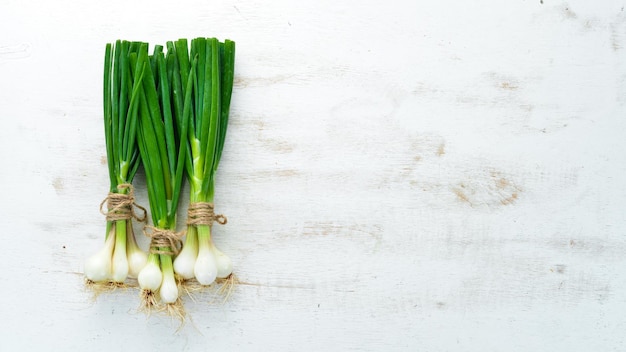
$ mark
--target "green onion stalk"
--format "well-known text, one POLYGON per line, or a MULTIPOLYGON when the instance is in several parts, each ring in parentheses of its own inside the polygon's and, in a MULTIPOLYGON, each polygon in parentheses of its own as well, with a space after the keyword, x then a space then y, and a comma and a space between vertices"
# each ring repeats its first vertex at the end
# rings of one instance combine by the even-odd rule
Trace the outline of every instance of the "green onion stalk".
MULTIPOLYGON (((146 181, 153 226, 148 227, 147 235, 151 237, 150 253, 147 264, 139 274, 138 281, 142 291, 143 305, 149 307, 157 302, 154 294, 158 292, 161 302, 170 305, 178 304, 179 294, 173 268, 173 257, 178 251, 179 234, 176 233, 176 218, 183 178, 185 160, 187 153, 187 128, 191 106, 191 94, 183 97, 181 88, 171 84, 168 75, 167 61, 172 61, 172 54, 164 55, 162 46, 155 46, 153 55, 148 55, 148 45, 142 42, 130 58, 135 68, 134 77, 143 75, 141 91, 139 95, 139 115, 137 133, 138 145, 146 176, 146 181)), ((195 78, 192 70, 186 83, 189 88, 193 83, 195 78)))
POLYGON ((211 227, 214 222, 225 224, 227 219, 221 215, 215 215, 213 208, 215 189, 215 176, 221 157, 226 135, 233 84, 234 70, 235 42, 228 40, 221 42, 214 38, 196 38, 191 41, 190 51, 186 39, 167 43, 168 51, 176 54, 173 58, 173 77, 181 77, 173 80, 184 82, 192 79, 195 84, 184 88, 185 97, 191 93, 194 108, 190 116, 187 141, 189 153, 186 158, 185 166, 190 186, 190 202, 188 216, 188 224, 185 241, 181 251, 174 261, 174 269, 177 275, 184 279, 195 279, 202 285, 210 285, 218 278, 228 278, 232 272, 232 261, 214 245, 211 236, 211 227), (196 64, 190 64, 190 56, 196 64))
POLYGON ((104 83, 103 96, 105 137, 110 188, 109 194, 101 206, 107 203, 106 222, 105 245, 101 250, 87 259, 83 270, 90 283, 123 283, 128 276, 136 277, 146 264, 147 256, 138 246, 133 232, 132 218, 142 221, 145 219, 145 209, 139 206, 144 212, 143 218, 134 213, 134 207, 138 207, 134 202, 134 195, 131 183, 137 171, 140 161, 136 140, 137 118, 139 85, 142 80, 142 75, 131 76, 131 43, 124 41, 118 41, 114 44, 106 44, 104 63, 104 83))

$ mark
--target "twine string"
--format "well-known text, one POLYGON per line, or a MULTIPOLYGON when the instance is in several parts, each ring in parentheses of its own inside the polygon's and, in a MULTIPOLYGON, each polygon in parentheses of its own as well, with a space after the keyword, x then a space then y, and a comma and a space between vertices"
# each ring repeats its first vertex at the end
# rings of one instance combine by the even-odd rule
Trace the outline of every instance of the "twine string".
POLYGON ((131 184, 124 183, 117 186, 118 190, 129 189, 128 193, 115 193, 109 192, 106 198, 100 203, 100 212, 105 215, 107 221, 126 220, 133 218, 141 222, 146 222, 147 214, 147 210, 135 202, 134 190, 131 184), (140 210, 144 213, 141 217, 135 212, 135 208, 140 210), (107 211, 102 210, 105 203, 107 204, 107 211))
POLYGON ((211 226, 215 222, 221 225, 225 225, 227 222, 227 217, 221 214, 215 214, 214 209, 213 203, 205 202, 196 202, 194 203, 190 203, 188 209, 188 214, 187 225, 207 225, 211 226))
POLYGON ((143 230, 145 236, 151 239, 150 246, 150 253, 155 254, 177 255, 180 251, 182 244, 181 239, 185 232, 176 232, 172 230, 158 228, 150 225, 146 225, 143 230))

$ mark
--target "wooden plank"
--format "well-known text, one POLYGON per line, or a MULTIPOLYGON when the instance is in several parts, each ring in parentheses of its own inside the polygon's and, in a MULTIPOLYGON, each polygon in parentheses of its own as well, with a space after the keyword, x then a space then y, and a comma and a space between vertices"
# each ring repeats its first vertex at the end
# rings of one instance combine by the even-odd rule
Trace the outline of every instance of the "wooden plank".
MULTIPOLYGON (((7 249, 0 276, 5 284, 1 308, 0 349, 99 350, 109 349, 248 350, 605 351, 626 349, 624 338, 626 298, 624 207, 626 203, 624 147, 626 76, 624 41, 626 15, 621 1, 517 2, 336 2, 183 2, 174 8, 169 3, 151 2, 147 11, 143 5, 118 1, 89 5, 63 2, 6 2, 0 15, 0 104, 3 126, 0 130, 0 181, 3 185, 2 213, 7 249), (220 167, 216 195, 217 211, 228 215, 229 223, 215 229, 216 242, 232 258, 241 283, 223 306, 210 292, 184 298, 191 318, 181 329, 167 317, 137 313, 137 291, 122 290, 93 299, 83 288, 82 261, 101 246, 105 227, 96 207, 109 189, 101 114, 101 58, 105 43, 120 38, 161 42, 197 34, 237 40, 236 76, 229 133, 220 167)), ((135 182, 140 203, 147 204, 143 174, 135 182)))

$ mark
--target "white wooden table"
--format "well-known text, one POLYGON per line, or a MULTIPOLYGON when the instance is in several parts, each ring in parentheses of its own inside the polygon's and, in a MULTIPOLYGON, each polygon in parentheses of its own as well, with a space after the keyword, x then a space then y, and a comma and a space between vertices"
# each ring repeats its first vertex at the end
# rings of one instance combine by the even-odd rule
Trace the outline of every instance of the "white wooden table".
MULTIPOLYGON (((186 351, 320 351, 624 351, 626 331, 626 22, 625 1, 394 1, 192 1, 179 3, 108 1, 102 3, 4 0, 0 8, 0 172, 4 249, 0 335, 1 351, 157 350, 186 351), (185 302, 191 318, 183 328, 167 317, 137 313, 137 290, 122 290, 93 299, 83 286, 82 261, 101 246, 105 224, 97 206, 109 190, 101 111, 102 60, 105 43, 120 38, 158 43, 197 36, 227 37, 237 42, 236 77, 229 133, 219 173, 216 204, 230 218, 227 226, 216 228, 216 242, 233 260, 240 284, 226 304, 211 304, 207 294, 185 302)), ((140 203, 147 204, 144 177, 139 174, 136 185, 140 203)))

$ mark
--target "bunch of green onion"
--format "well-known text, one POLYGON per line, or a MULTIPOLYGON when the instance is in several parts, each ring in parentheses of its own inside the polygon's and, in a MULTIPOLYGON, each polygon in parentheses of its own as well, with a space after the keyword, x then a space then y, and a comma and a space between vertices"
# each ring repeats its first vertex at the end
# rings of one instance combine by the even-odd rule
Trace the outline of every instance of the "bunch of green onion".
POLYGON ((223 43, 214 38, 197 38, 191 41, 190 55, 194 63, 190 65, 186 40, 180 40, 175 43, 168 43, 168 51, 176 53, 178 67, 183 81, 193 78, 197 84, 185 89, 185 95, 191 93, 193 97, 193 109, 190 118, 187 141, 189 153, 185 163, 190 187, 190 209, 185 243, 181 252, 174 261, 174 270, 183 279, 195 279, 202 285, 210 285, 218 278, 227 278, 232 272, 232 263, 229 257, 222 253, 214 244, 211 238, 211 226, 214 221, 225 225, 226 217, 213 215, 213 203, 215 191, 215 176, 223 150, 229 115, 229 110, 233 85, 235 45, 233 41, 227 40, 223 43), (192 208, 204 209, 209 212, 209 217, 198 221, 193 221, 192 208))
POLYGON ((85 274, 90 281, 122 283, 129 276, 137 278, 142 294, 144 308, 157 304, 157 296, 165 305, 178 305, 180 301, 176 276, 181 279, 196 279, 201 285, 210 285, 218 278, 226 278, 232 274, 232 261, 216 248, 211 238, 211 227, 214 221, 225 225, 226 217, 212 213, 215 190, 215 178, 225 141, 233 83, 235 44, 229 40, 221 42, 214 38, 197 38, 192 40, 190 51, 186 39, 166 43, 167 54, 162 46, 156 45, 151 56, 148 52, 148 43, 117 41, 115 45, 108 44, 105 51, 104 92, 105 132, 111 188, 110 199, 118 199, 120 194, 126 194, 123 212, 128 219, 118 219, 119 207, 109 206, 105 248, 89 259, 85 266, 85 274), (130 217, 141 219, 134 214, 131 183, 141 161, 145 172, 147 189, 153 226, 145 226, 144 233, 152 238, 148 255, 139 249, 134 237, 130 217), (205 217, 189 217, 185 243, 181 246, 181 233, 176 233, 178 208, 185 172, 190 185, 190 208, 204 208, 205 217))
MULTIPOLYGON (((148 56, 148 44, 141 43, 137 54, 134 76, 144 76, 140 90, 138 131, 137 136, 140 153, 145 172, 151 213, 154 226, 152 230, 152 240, 147 265, 139 272, 138 281, 148 304, 153 304, 152 295, 158 291, 161 301, 166 304, 176 304, 179 295, 172 265, 173 257, 178 251, 176 228, 177 213, 183 178, 184 165, 187 152, 186 136, 191 99, 189 93, 182 104, 179 99, 180 87, 170 84, 166 59, 161 46, 155 46, 153 55, 148 56)), ((193 84, 193 75, 187 82, 188 87, 193 84)), ((173 58, 168 52, 168 62, 173 58)))
POLYGON ((105 241, 105 245, 100 251, 88 258, 85 264, 85 274, 90 283, 123 283, 128 276, 136 277, 145 265, 147 256, 138 246, 133 233, 132 218, 139 220, 146 219, 137 216, 133 211, 134 201, 131 183, 137 171, 140 161, 136 140, 138 97, 138 84, 142 79, 141 75, 132 77, 131 72, 131 47, 137 45, 119 41, 115 45, 107 44, 105 52, 104 79, 104 118, 108 171, 110 179, 110 192, 108 198, 108 206, 105 241))

